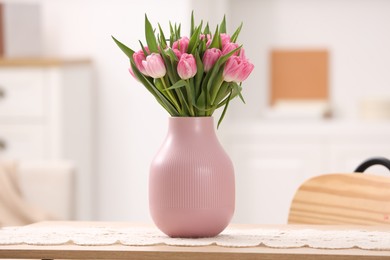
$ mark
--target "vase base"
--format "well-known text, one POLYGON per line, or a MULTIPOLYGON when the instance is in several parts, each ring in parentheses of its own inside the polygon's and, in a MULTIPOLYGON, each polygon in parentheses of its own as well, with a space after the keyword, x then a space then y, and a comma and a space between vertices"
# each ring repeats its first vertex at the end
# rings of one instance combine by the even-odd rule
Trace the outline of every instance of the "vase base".
POLYGON ((165 234, 173 238, 196 238, 215 237, 227 227, 233 215, 232 207, 224 209, 223 208, 203 209, 161 209, 161 211, 152 213, 152 217, 157 227, 165 234))

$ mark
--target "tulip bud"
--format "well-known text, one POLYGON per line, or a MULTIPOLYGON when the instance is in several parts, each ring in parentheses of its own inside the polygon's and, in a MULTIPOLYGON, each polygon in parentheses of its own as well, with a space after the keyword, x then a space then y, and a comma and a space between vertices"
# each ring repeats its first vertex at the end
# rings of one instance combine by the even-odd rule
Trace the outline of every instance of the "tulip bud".
MULTIPOLYGON (((240 46, 236 43, 232 43, 231 42, 227 43, 223 46, 222 51, 222 55, 223 55, 227 54, 235 49, 236 49, 240 46)), ((238 55, 239 51, 237 51, 232 55, 238 55)))
POLYGON ((177 49, 172 49, 174 53, 178 59, 179 61, 182 55, 182 53, 177 49))
POLYGON ((165 76, 166 72, 166 70, 164 62, 160 54, 154 53, 150 54, 152 55, 147 56, 145 61, 143 59, 142 64, 146 71, 147 75, 148 75, 153 78, 161 78, 165 76))
MULTIPOLYGON (((144 51, 141 49, 133 54, 133 59, 138 70, 145 75, 147 75, 148 76, 144 67, 142 63, 146 58, 144 51)), ((148 55, 150 52, 148 48, 149 47, 144 47, 144 48, 148 55)))
POLYGON ((207 49, 204 54, 203 59, 204 71, 207 72, 211 69, 222 54, 221 50, 220 50, 216 48, 211 48, 213 49, 207 49))
POLYGON ((211 35, 209 34, 206 35, 202 34, 200 36, 200 40, 204 41, 205 40, 207 39, 206 44, 207 49, 210 45, 212 41, 211 35))
POLYGON ((181 57, 178 64, 177 69, 178 74, 180 77, 180 78, 185 80, 193 77, 196 75, 197 71, 196 61, 193 55, 191 54, 184 53, 181 57))
POLYGON ((241 47, 239 55, 242 59, 247 60, 245 53, 245 50, 242 48, 241 47))
POLYGON ((241 65, 241 67, 240 71, 237 76, 236 81, 237 82, 241 82, 247 79, 253 70, 254 69, 254 65, 248 61, 249 60, 244 59, 241 65))
POLYGON ((128 70, 129 72, 133 77, 133 78, 137 79, 137 78, 134 73, 131 67, 131 65, 128 70))
POLYGON ((230 35, 224 33, 220 34, 220 35, 222 46, 222 48, 227 44, 231 42, 231 39, 230 35))
POLYGON ((177 41, 173 43, 172 48, 172 49, 176 49, 180 51, 182 54, 187 52, 189 43, 189 38, 185 36, 183 37, 177 41))
POLYGON ((229 82, 241 82, 245 80, 250 74, 254 68, 254 65, 247 60, 242 58, 238 56, 231 56, 227 61, 224 68, 223 75, 224 81, 229 82))

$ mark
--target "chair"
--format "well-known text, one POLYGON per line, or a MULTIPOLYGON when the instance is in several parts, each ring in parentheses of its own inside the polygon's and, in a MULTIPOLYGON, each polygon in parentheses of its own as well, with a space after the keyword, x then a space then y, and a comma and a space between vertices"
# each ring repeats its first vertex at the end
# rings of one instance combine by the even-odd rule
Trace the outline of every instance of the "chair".
POLYGON ((74 201, 73 200, 74 187, 73 178, 75 174, 75 167, 72 162, 64 161, 6 161, 0 160, 0 226, 23 225, 39 221, 54 219, 59 220, 68 220, 73 218, 74 201))
MULTIPOLYGON (((370 174, 357 174, 347 173, 345 174, 327 174, 314 177, 304 182, 298 189, 292 201, 289 213, 288 220, 288 224, 346 224, 371 225, 386 224, 390 225, 390 177, 372 175, 370 174)), ((378 163, 378 158, 374 158, 364 162, 355 170, 362 173, 366 168, 378 163)), ((389 168, 390 161, 383 159, 386 164, 379 163, 389 168)))

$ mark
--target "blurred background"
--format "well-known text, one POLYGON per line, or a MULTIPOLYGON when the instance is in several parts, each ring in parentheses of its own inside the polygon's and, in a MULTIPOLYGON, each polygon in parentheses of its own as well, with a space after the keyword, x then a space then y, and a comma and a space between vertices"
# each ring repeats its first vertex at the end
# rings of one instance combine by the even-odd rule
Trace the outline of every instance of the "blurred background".
MULTIPOLYGON (((54 210, 63 218, 86 220, 132 221, 149 222, 148 201, 148 176, 149 164, 164 138, 167 130, 168 115, 145 89, 128 74, 129 61, 111 40, 112 35, 135 50, 139 49, 138 40, 144 41, 144 18, 145 12, 154 26, 159 23, 168 34, 169 21, 182 24, 182 35, 189 34, 190 12, 194 9, 196 22, 209 21, 212 29, 226 15, 229 33, 233 33, 240 23, 244 25, 238 41, 244 45, 247 56, 255 66, 255 70, 243 86, 245 105, 238 99, 231 103, 226 118, 217 132, 221 141, 235 164, 237 192, 236 210, 233 222, 250 223, 285 223, 292 197, 299 184, 309 177, 330 172, 352 172, 361 161, 372 156, 390 156, 390 2, 385 0, 217 0, 213 1, 197 0, 136 1, 132 0, 0 0, 0 159, 17 160, 23 166, 20 171, 29 172, 36 167, 54 171, 53 161, 61 161, 59 174, 52 180, 46 175, 30 178, 25 174, 20 183, 26 199, 48 210, 54 210), (37 188, 30 187, 33 181, 37 188)), ((382 168, 371 168, 377 174, 388 174, 382 168)))

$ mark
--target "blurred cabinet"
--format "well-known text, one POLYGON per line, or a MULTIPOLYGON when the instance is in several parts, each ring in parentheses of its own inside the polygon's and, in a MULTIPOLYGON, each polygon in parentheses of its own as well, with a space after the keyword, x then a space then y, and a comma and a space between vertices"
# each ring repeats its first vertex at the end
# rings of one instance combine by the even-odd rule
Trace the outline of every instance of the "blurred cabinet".
POLYGON ((92 167, 93 154, 92 143, 92 102, 91 65, 88 60, 31 59, 12 59, 0 60, 0 158, 23 160, 52 161, 61 160, 69 160, 75 164, 76 172, 74 190, 75 206, 71 215, 76 219, 83 219, 87 220, 92 218, 94 201, 92 182, 93 184, 92 167))
MULTIPOLYGON (((373 156, 381 156, 390 157, 390 123, 338 122, 334 121, 312 122, 277 122, 264 120, 257 123, 237 124, 233 127, 226 127, 219 130, 220 139, 234 163, 236 176, 236 209, 233 221, 243 223, 286 223, 291 200, 296 190, 304 180, 320 174, 342 172, 347 173, 351 172, 364 160, 373 156)), ((388 170, 384 168, 370 168, 370 172, 390 176, 388 170)))

